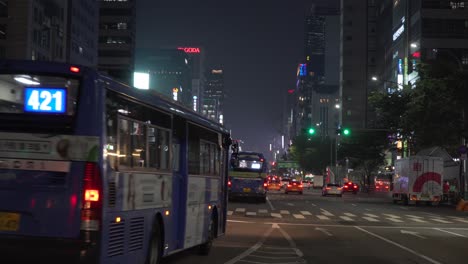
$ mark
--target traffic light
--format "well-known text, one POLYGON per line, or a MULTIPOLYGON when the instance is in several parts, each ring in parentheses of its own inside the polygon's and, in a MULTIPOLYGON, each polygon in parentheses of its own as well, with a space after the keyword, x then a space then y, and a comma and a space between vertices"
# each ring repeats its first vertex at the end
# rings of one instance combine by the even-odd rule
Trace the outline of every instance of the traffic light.
POLYGON ((348 128, 339 128, 336 130, 336 134, 339 135, 350 136, 351 132, 352 131, 348 128))
POLYGON ((308 131, 309 136, 310 135, 314 135, 316 131, 315 130, 314 128, 309 128, 308 131))
POLYGON ((349 136, 351 132, 350 129, 346 128, 344 128, 345 129, 342 129, 343 133, 344 134, 342 135, 349 136))

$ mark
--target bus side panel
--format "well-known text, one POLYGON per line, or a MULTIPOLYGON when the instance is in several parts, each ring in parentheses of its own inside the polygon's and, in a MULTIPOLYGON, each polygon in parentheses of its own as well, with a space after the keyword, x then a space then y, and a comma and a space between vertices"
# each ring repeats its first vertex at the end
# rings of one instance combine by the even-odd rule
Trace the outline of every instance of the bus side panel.
POLYGON ((206 206, 206 198, 207 178, 203 177, 190 175, 188 181, 188 194, 186 207, 187 211, 185 227, 185 231, 184 248, 188 248, 202 243, 203 239, 203 233, 205 225, 205 215, 207 215, 208 206, 206 206))
POLYGON ((172 175, 159 173, 135 172, 121 172, 115 173, 116 189, 116 201, 114 210, 109 210, 103 221, 102 257, 103 263, 143 263, 147 255, 150 237, 154 226, 153 225, 157 213, 161 214, 163 218, 165 244, 171 246, 175 245, 175 236, 172 232, 172 222, 175 221, 172 208, 172 175), (167 210, 169 215, 164 215, 167 210))

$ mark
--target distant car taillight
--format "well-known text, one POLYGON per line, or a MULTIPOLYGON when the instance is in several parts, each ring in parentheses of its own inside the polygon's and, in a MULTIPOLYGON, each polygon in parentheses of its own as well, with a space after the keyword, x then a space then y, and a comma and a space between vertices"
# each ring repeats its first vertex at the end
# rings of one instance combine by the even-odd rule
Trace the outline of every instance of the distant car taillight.
POLYGON ((266 182, 262 185, 265 187, 269 186, 268 185, 266 182))
POLYGON ((292 187, 292 185, 288 184, 287 187, 292 187))
POLYGON ((98 164, 96 163, 87 162, 85 165, 85 169, 83 183, 83 201, 81 213, 81 230, 88 231, 98 231, 101 225, 103 204, 102 189, 102 184, 101 173, 100 175, 98 164))
POLYGON ((326 190, 331 190, 331 187, 326 187, 326 190))
POLYGON ((303 187, 302 183, 301 185, 299 185, 300 188, 304 188, 303 187))
POLYGON ((346 186, 345 184, 344 188, 348 188, 347 184, 346 186))
POLYGON ((228 187, 231 187, 232 186, 232 182, 230 181, 228 181, 228 187))

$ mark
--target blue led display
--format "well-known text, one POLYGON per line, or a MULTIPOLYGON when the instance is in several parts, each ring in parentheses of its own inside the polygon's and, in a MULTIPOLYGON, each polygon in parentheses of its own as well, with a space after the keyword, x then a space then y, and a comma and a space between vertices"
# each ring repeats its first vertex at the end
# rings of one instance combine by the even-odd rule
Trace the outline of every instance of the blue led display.
POLYGON ((66 106, 67 90, 64 88, 41 88, 33 87, 35 88, 26 87, 24 90, 24 112, 41 113, 57 113, 62 114, 66 112, 66 106))

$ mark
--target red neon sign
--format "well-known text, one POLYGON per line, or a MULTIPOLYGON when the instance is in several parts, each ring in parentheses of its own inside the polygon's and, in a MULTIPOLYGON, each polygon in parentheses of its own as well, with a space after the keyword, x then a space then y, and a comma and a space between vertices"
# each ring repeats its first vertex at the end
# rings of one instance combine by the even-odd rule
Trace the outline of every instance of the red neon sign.
POLYGON ((182 50, 187 53, 201 53, 200 48, 196 47, 178 47, 178 50, 182 50))
POLYGON ((419 51, 415 52, 411 55, 415 58, 420 58, 421 56, 421 52, 419 51))

